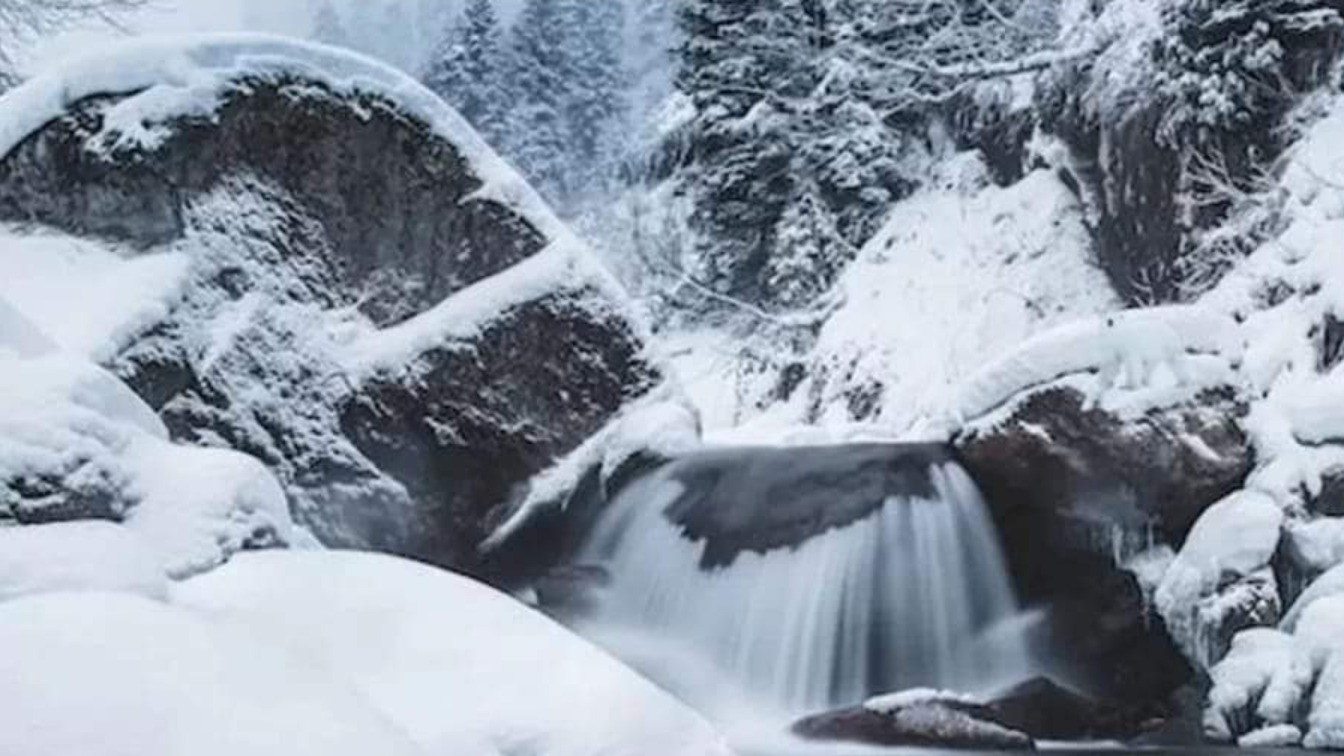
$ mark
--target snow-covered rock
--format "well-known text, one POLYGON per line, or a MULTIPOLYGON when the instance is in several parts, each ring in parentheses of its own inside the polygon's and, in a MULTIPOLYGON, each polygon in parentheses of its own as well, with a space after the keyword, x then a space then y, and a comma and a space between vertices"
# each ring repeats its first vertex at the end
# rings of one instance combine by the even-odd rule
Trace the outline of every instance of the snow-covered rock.
POLYGON ((73 591, 94 591, 131 593, 154 599, 167 600, 168 582, 163 566, 149 544, 130 530, 114 523, 90 521, 19 527, 0 528, 0 602, 33 594, 73 591))
MULTIPOLYGON (((300 663, 248 633, 207 620, 189 611, 130 594, 64 593, 0 602, 0 700, 4 700, 4 727, 0 728, 0 752, 9 756, 52 756, 57 753, 90 756, 236 756, 241 753, 256 756, 425 756, 419 748, 354 690, 320 667, 300 663)), ((489 750, 472 751, 465 742, 451 753, 466 756, 494 756, 489 750)))
MULTIPOLYGON (((177 441, 240 450, 262 461, 279 479, 294 516, 327 544, 376 548, 471 568, 492 516, 534 475, 580 445, 659 378, 643 354, 644 330, 618 286, 516 173, 494 154, 452 109, 404 74, 357 54, 275 37, 235 35, 138 40, 107 46, 0 97, 0 219, 26 224, 4 229, 0 252, 0 297, 64 351, 97 360, 121 377, 159 414, 177 441)), ((43 347, 1 311, 0 334, 26 354, 43 347)), ((275 491, 252 487, 252 501, 273 500, 275 491)))
POLYGON ((1278 622, 1281 606, 1270 562, 1279 544, 1285 514, 1271 497, 1255 492, 1238 492, 1209 508, 1195 525, 1155 593, 1155 606, 1177 643, 1191 660, 1208 668, 1221 659, 1236 633, 1251 626, 1268 626, 1278 622))
POLYGON ((502 753, 530 752, 552 756, 626 755, 711 756, 729 751, 704 720, 588 643, 507 596, 467 578, 392 557, 358 553, 273 551, 246 555, 213 572, 175 587, 174 600, 218 621, 237 622, 301 660, 326 669, 347 680, 390 721, 400 726, 428 753, 449 756, 459 743, 485 743, 502 753))
POLYGON ((1300 692, 1278 685, 1281 692, 1271 696, 1265 695, 1276 677, 1282 675, 1284 680, 1291 679, 1284 673, 1292 668, 1295 653, 1294 640, 1290 635, 1271 628, 1252 628, 1239 633, 1233 638, 1228 652, 1210 671, 1211 685, 1203 718, 1204 735, 1217 742, 1232 742, 1245 735, 1266 726, 1289 724, 1290 707, 1277 705, 1280 700, 1294 700, 1300 692))
MULTIPOLYGON (((273 475, 258 461, 234 451, 189 448, 169 442, 167 429, 151 409, 118 379, 84 359, 60 351, 34 357, 12 357, 0 352, 0 516, 23 525, 91 519, 125 522, 125 527, 142 537, 162 572, 177 577, 209 569, 243 548, 285 545, 291 541, 291 523, 285 497, 273 475)), ((64 530, 50 538, 57 549, 74 554, 84 549, 99 550, 98 542, 79 537, 79 530, 64 530), (64 545, 66 536, 76 540, 64 545)), ((96 552, 81 558, 96 559, 96 552)))

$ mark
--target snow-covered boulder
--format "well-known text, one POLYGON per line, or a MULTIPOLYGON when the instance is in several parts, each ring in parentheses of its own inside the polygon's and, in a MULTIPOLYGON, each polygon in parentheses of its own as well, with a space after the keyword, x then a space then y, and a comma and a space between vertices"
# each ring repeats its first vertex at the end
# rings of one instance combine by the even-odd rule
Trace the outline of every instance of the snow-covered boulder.
POLYGON ((1222 658, 1235 635, 1247 627, 1276 625, 1282 610, 1271 563, 1280 542, 1284 513, 1277 503, 1265 494, 1247 491, 1236 493, 1211 507, 1198 520, 1155 592, 1154 605, 1175 640, 1193 662, 1207 668, 1222 658))
MULTIPOLYGON (((58 352, 23 359, 0 350, 0 518, 23 526, 88 519, 121 522, 143 540, 162 574, 179 577, 214 567, 241 549, 289 544, 293 528, 284 494, 273 475, 257 460, 234 451, 191 448, 170 443, 166 429, 154 412, 117 378, 77 356, 58 352)), ((85 559, 97 559, 104 543, 88 535, 99 531, 72 529, 45 531, 52 553, 69 553, 73 571, 85 559)), ((126 550, 106 544, 117 554, 126 550)))
POLYGON ((455 743, 486 743, 501 753, 529 752, 551 756, 715 756, 729 751, 703 719, 596 648, 524 605, 475 581, 420 564, 380 555, 336 552, 271 551, 246 555, 211 573, 177 585, 174 600, 217 620, 237 623, 307 663, 324 668, 349 681, 388 720, 397 724, 430 754, 456 755, 455 743))
POLYGON ((175 440, 240 450, 263 461, 279 479, 296 518, 327 544, 377 548, 471 569, 491 511, 507 503, 526 482, 606 424, 619 408, 657 382, 657 372, 643 356, 643 332, 620 290, 584 247, 452 109, 407 76, 353 53, 272 37, 246 35, 140 40, 110 46, 5 94, 0 103, 0 219, 28 225, 5 229, 0 251, 0 295, 63 348, 93 359, 119 375, 161 416, 175 440), (34 230, 34 221, 60 233, 34 230))
MULTIPOLYGON (((189 611, 130 594, 64 593, 0 602, 0 700, 4 701, 4 727, 0 727, 0 752, 9 756, 52 756, 59 753, 87 756, 369 756, 424 756, 424 752, 384 716, 368 705, 359 693, 319 667, 301 664, 247 632, 214 623, 189 611)), ((450 753, 465 756, 495 756, 464 743, 450 753)))

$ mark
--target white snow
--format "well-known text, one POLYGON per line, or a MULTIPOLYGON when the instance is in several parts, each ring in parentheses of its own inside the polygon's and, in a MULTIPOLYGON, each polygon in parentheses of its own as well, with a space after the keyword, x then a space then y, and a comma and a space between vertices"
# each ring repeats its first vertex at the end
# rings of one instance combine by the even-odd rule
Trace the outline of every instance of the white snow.
POLYGON ((128 529, 112 523, 91 521, 17 527, 0 528, 0 602, 31 594, 71 591, 126 592, 164 601, 168 594, 168 583, 162 566, 147 543, 128 529))
POLYGON ((0 226, 0 297, 35 324, 63 349, 100 362, 109 358, 136 332, 163 319, 179 295, 189 269, 189 258, 180 251, 140 255, 108 245, 35 229, 21 229, 0 226))
POLYGON ((123 462, 135 471, 128 492, 139 501, 127 516, 125 525, 153 545, 170 577, 183 577, 207 571, 247 547, 283 546, 292 541, 293 533, 286 497, 278 481, 261 462, 231 450, 140 444, 129 450, 123 462))
POLYGON ((962 421, 986 415, 1021 392, 1044 385, 1071 374, 1096 372, 1100 391, 1154 389, 1166 386, 1187 387, 1189 395, 1231 379, 1232 363, 1239 358, 1243 347, 1233 319, 1215 311, 1195 306, 1173 306, 1129 311, 1078 321, 1051 330, 1033 338, 1002 359, 989 363, 963 384, 952 410, 962 421), (1213 380, 1191 359, 1191 355, 1208 355, 1219 359, 1223 369, 1212 371, 1213 380))
MULTIPOLYGON (((122 382, 91 363, 63 352, 28 359, 0 356, 0 480, 51 479, 63 490, 113 497, 121 508, 106 514, 125 517, 127 527, 143 537, 169 575, 177 577, 210 568, 246 545, 284 545, 291 536, 288 508, 283 492, 269 471, 257 461, 234 451, 199 449, 171 444, 160 418, 122 382)), ((63 502, 54 499, 49 506, 60 508, 63 502)))
POLYGON ((1202 664, 1210 664, 1218 660, 1209 658, 1203 626, 1207 621, 1200 603, 1214 596, 1230 577, 1250 577, 1265 570, 1276 551, 1284 518, 1283 512, 1272 498, 1260 493, 1244 491, 1233 494, 1209 508, 1195 524, 1181 550, 1166 572, 1154 596, 1155 606, 1173 637, 1190 659, 1202 664))
POLYGON ((1293 640, 1290 635, 1272 629, 1256 628, 1239 633, 1233 640, 1228 654, 1210 670, 1211 687, 1203 717, 1203 728, 1206 736, 1218 742, 1230 742, 1255 727, 1251 717, 1276 672, 1287 668, 1292 664, 1294 649, 1293 640))
POLYGON ((1330 570, 1314 580, 1298 598, 1285 614, 1280 624, 1281 629, 1290 633, 1295 632, 1300 621, 1303 613, 1309 606, 1319 600, 1338 595, 1344 595, 1344 564, 1330 570))
POLYGON ((1324 573, 1344 562, 1344 518, 1323 517, 1307 521, 1301 520, 1291 520, 1285 524, 1284 535, 1288 550, 1295 564, 1313 574, 1324 573))
POLYGON ((1307 655, 1319 673, 1311 695, 1311 707, 1308 719, 1309 728, 1302 744, 1309 748, 1338 750, 1344 747, 1344 596, 1332 596, 1315 601, 1303 611, 1296 634, 1300 648, 1299 653, 1307 655))
POLYGON ((953 691, 924 688, 917 688, 870 698, 863 703, 864 708, 877 713, 889 714, 901 709, 923 704, 946 702, 965 704, 983 704, 984 702, 976 697, 953 691))
POLYGON ((273 551, 242 554, 218 570, 182 583, 174 591, 176 601, 215 618, 239 622, 296 657, 327 668, 352 683, 378 709, 431 754, 455 755, 454 743, 486 743, 505 753, 527 752, 557 756, 708 756, 728 753, 725 745, 703 719, 583 640, 507 596, 467 578, 391 557, 361 553, 273 551))
POLYGON ((1286 748, 1299 745, 1303 737, 1301 730, 1296 725, 1288 724, 1279 724, 1265 727, 1246 734, 1237 739, 1237 745, 1242 748, 1286 748))
POLYGON ((0 700, 5 701, 0 752, 6 756, 345 756, 415 756, 423 752, 349 688, 318 667, 303 664, 241 633, 183 610, 135 596, 121 594, 71 593, 22 598, 0 604, 0 700))

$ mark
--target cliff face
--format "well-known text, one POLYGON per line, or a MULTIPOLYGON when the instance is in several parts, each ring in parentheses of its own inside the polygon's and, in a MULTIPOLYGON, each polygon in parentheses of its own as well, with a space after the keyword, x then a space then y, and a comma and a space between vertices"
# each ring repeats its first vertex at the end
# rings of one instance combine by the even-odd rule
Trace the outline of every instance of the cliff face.
MULTIPOLYGON (((166 257, 180 262, 180 274, 155 292, 165 306, 110 330, 108 339, 80 346, 129 384, 161 417, 176 441, 241 450, 265 462, 281 481, 296 519, 329 545, 378 548, 470 570, 489 510, 507 503, 529 479, 603 426, 620 407, 658 381, 657 370, 642 358, 643 335, 621 292, 534 194, 448 107, 402 75, 357 56, 268 37, 166 41, 114 50, 19 89, 0 103, 10 128, 0 134, 0 218, 23 237, 34 224, 111 247, 125 263, 166 257)), ((71 300, 75 318, 99 318, 71 300)))

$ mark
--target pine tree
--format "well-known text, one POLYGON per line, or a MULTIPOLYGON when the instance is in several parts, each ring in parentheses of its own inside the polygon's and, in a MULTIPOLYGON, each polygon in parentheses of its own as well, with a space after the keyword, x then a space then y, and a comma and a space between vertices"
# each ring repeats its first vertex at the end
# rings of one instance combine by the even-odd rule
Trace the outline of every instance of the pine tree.
POLYGON ((773 307, 802 308, 829 288, 840 268, 875 228, 876 220, 903 186, 895 164, 903 142, 863 100, 865 81, 853 75, 857 64, 842 57, 853 49, 835 44, 848 27, 842 4, 825 5, 817 0, 690 0, 680 12, 684 35, 677 87, 693 101, 697 115, 690 127, 693 163, 679 177, 693 201, 691 224, 699 236, 686 267, 705 284, 734 297, 773 307))
POLYGON ((312 36, 314 40, 333 46, 350 47, 350 39, 340 15, 336 11, 329 0, 324 0, 317 10, 313 24, 312 36))
POLYGON ((456 108, 490 143, 497 143, 506 135, 505 114, 507 96, 503 88, 502 70, 503 62, 500 47, 500 25, 491 0, 470 0, 462 15, 436 51, 424 76, 424 83, 456 108))
POLYGON ((564 126, 564 92, 567 85, 563 44, 557 31, 562 23, 561 0, 526 0, 511 32, 506 54, 507 93, 512 111, 503 145, 504 152, 543 195, 557 204, 568 195, 571 183, 565 154, 568 148, 564 126))
POLYGON ((587 194, 603 190, 608 179, 612 176, 628 130, 628 83, 623 64, 622 49, 625 18, 622 0, 570 0, 559 5, 564 20, 561 30, 565 63, 565 89, 563 93, 563 126, 571 152, 573 180, 576 191, 587 194))

